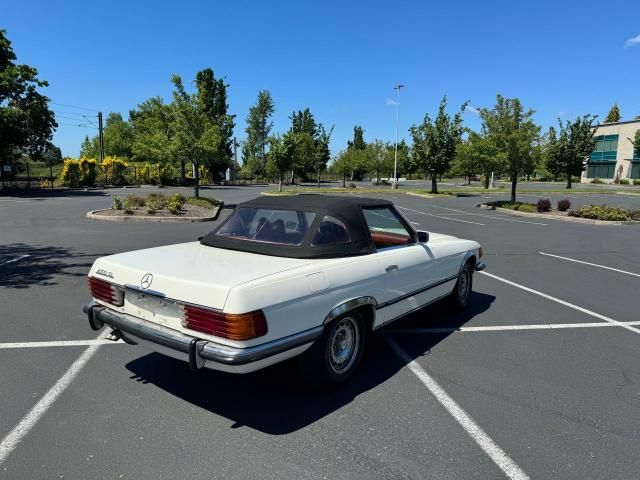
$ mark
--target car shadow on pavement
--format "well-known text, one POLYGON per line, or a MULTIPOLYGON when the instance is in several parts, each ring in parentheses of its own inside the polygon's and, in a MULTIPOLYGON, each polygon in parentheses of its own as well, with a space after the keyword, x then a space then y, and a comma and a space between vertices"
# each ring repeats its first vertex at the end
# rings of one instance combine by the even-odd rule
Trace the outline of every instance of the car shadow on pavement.
MULTIPOLYGON (((289 434, 307 426, 340 409, 359 396, 386 382, 406 365, 390 348, 384 340, 384 333, 372 335, 359 370, 349 382, 339 389, 331 391, 315 391, 308 387, 298 372, 295 359, 248 375, 236 375, 208 370, 190 372, 187 363, 154 352, 127 363, 126 367, 132 374, 131 379, 144 384, 150 383, 183 400, 210 412, 227 418, 234 422, 232 428, 248 427, 270 435, 289 434)), ((411 325, 422 327, 431 326, 431 318, 439 318, 438 326, 459 327, 477 315, 489 309, 496 297, 474 292, 469 307, 463 312, 452 314, 451 309, 440 302, 414 313, 402 321, 402 328, 407 328, 411 325)), ((412 344, 411 352, 414 358, 428 354, 433 347, 448 337, 450 332, 424 335, 410 335, 412 344)), ((402 345, 402 339, 399 335, 395 340, 402 345)))
POLYGON ((55 285, 58 277, 63 276, 82 277, 86 275, 96 257, 109 254, 87 254, 77 253, 68 248, 56 246, 31 245, 22 243, 13 243, 15 244, 0 245, 0 288, 21 289, 36 285, 42 286, 55 285))

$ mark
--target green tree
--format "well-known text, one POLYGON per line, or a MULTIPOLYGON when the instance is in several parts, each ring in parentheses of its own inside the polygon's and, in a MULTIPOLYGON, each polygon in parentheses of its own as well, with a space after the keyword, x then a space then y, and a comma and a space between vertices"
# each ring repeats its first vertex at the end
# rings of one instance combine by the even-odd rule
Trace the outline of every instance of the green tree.
POLYGON ((132 155, 135 160, 156 163, 166 166, 176 163, 180 163, 182 180, 186 177, 184 157, 180 158, 176 151, 172 148, 174 139, 173 120, 173 105, 167 104, 159 97, 153 97, 138 105, 135 110, 130 111, 129 116, 133 131, 132 155))
POLYGON ((358 162, 351 162, 353 167, 350 173, 350 180, 352 181, 356 179, 360 180, 367 169, 366 160, 366 155, 359 155, 358 152, 364 152, 367 144, 364 139, 364 129, 360 126, 356 125, 354 128, 353 139, 347 142, 347 146, 348 150, 354 150, 354 158, 358 158, 358 162))
POLYGON ((277 135, 270 137, 269 143, 270 145, 268 156, 269 161, 273 164, 278 174, 279 182, 279 191, 282 192, 282 182, 284 173, 291 169, 294 161, 295 141, 296 141, 295 136, 292 132, 286 132, 283 136, 277 135))
POLYGON ((360 126, 356 125, 354 128, 353 140, 348 142, 348 146, 357 150, 364 150, 367 144, 364 140, 364 129, 360 126))
POLYGON ((562 151, 563 146, 558 138, 557 131, 552 125, 547 134, 547 139, 544 156, 545 156, 545 167, 552 176, 554 181, 557 181, 564 172, 563 166, 560 159, 565 155, 562 151))
POLYGON ((206 68, 196 74, 196 102, 199 110, 208 121, 218 126, 216 137, 217 144, 214 152, 203 161, 212 178, 217 178, 229 166, 232 156, 234 120, 235 116, 228 113, 227 95, 226 90, 228 86, 223 79, 216 79, 212 68, 206 68))
POLYGON ((563 122, 559 119, 559 134, 555 151, 556 161, 563 172, 567 177, 567 189, 572 188, 572 176, 580 176, 585 168, 589 156, 596 147, 595 130, 593 123, 596 118, 588 114, 571 121, 563 122))
POLYGON ((629 139, 629 140, 633 145, 639 157, 640 157, 640 129, 638 130, 637 130, 635 134, 634 139, 629 139))
POLYGON ((375 182, 376 185, 380 183, 381 174, 384 172, 389 173, 389 171, 393 169, 394 156, 394 146, 377 139, 366 144, 365 151, 367 163, 367 170, 375 174, 376 181, 375 182))
MULTIPOLYGON (((398 176, 406 175, 410 175, 416 172, 419 168, 410 153, 410 149, 403 138, 398 144, 397 150, 398 168, 398 176)), ((387 143, 387 158, 393 166, 395 151, 394 144, 390 143, 387 143)))
POLYGON ((467 139, 458 145, 456 152, 456 164, 459 171, 467 175, 481 174, 483 178, 483 185, 485 189, 489 189, 489 184, 492 173, 501 173, 504 168, 504 160, 490 140, 487 135, 470 130, 467 139))
POLYGON ((120 113, 112 112, 107 117, 104 129, 104 144, 105 156, 112 156, 129 159, 132 155, 133 130, 129 122, 124 121, 120 113))
POLYGON ((532 119, 534 111, 530 110, 525 111, 519 99, 515 98, 510 99, 497 94, 496 104, 491 110, 484 108, 479 110, 483 123, 483 130, 486 134, 498 153, 504 159, 506 167, 511 179, 511 202, 516 202, 517 179, 528 170, 531 163, 531 159, 539 136, 540 127, 535 124, 532 119))
POLYGON ((198 100, 198 93, 190 94, 185 91, 180 75, 175 74, 170 78, 174 85, 171 127, 173 134, 171 148, 193 164, 194 176, 194 197, 199 198, 199 167, 216 154, 220 143, 221 134, 219 125, 213 122, 207 112, 201 109, 198 100))
POLYGON ((99 158, 99 149, 98 138, 97 136, 92 139, 89 138, 86 134, 81 146, 80 151, 80 158, 99 158))
POLYGON ((275 110, 274 104, 271 95, 269 91, 263 90, 258 93, 258 98, 255 105, 250 108, 246 120, 247 125, 245 129, 247 136, 243 146, 243 156, 244 164, 248 166, 251 171, 260 174, 264 173, 266 165, 266 148, 269 142, 269 137, 273 124, 270 119, 275 110))
POLYGON ((452 160, 455 158, 456 146, 460 141, 463 130, 462 123, 462 114, 466 107, 466 103, 462 105, 460 111, 451 118, 446 112, 447 101, 445 95, 440 103, 438 113, 434 122, 426 113, 422 124, 413 126, 409 129, 413 139, 413 152, 419 166, 425 174, 431 178, 432 184, 432 193, 437 194, 437 176, 445 173, 450 168, 452 160))
POLYGON ((317 184, 320 188, 320 174, 327 169, 327 165, 331 158, 330 149, 330 140, 334 127, 332 126, 330 130, 327 132, 323 125, 319 123, 317 136, 315 140, 315 150, 314 157, 315 163, 314 168, 317 173, 317 184))
POLYGON ((49 86, 47 82, 39 79, 37 70, 33 67, 23 64, 15 64, 16 56, 6 35, 6 31, 0 28, 0 163, 13 163, 22 153, 38 160, 52 146, 51 142, 53 133, 57 126, 53 112, 48 108, 49 98, 39 93, 37 89, 49 86))
POLYGON ((614 103, 607 115, 604 121, 604 123, 612 123, 619 122, 621 118, 620 110, 619 109, 618 104, 614 103))

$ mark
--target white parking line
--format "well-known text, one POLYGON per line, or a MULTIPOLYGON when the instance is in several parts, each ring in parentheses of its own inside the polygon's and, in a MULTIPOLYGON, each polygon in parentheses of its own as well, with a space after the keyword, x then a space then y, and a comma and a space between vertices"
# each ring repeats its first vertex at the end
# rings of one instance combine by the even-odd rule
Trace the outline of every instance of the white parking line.
MULTIPOLYGON (((0 466, 21 442, 58 398, 70 385, 82 369, 94 355, 100 347, 100 343, 89 346, 73 363, 62 376, 44 395, 8 434, 4 437, 0 443, 0 466)), ((105 333, 101 332, 97 339, 101 339, 105 333)))
POLYGON ((401 209, 409 211, 414 213, 421 214, 438 218, 465 223, 473 224, 478 225, 485 226, 485 224, 481 223, 464 220, 451 218, 437 215, 425 212, 419 211, 404 207, 398 205, 397 207, 401 209))
POLYGON ((502 450, 462 407, 458 405, 436 381, 404 350, 392 338, 385 336, 386 342, 403 361, 407 363, 407 367, 411 370, 438 401, 477 444, 504 473, 509 478, 515 480, 528 480, 529 476, 502 450))
POLYGON ((543 255, 573 262, 601 268, 621 273, 637 277, 640 277, 640 274, 635 273, 602 265, 588 262, 575 259, 547 253, 543 252, 537 252, 542 255, 543 255))
POLYGON ((79 340, 57 341, 20 342, 4 343, 0 343, 0 349, 10 349, 33 348, 60 347, 81 346, 121 344, 127 344, 120 340, 116 341, 101 339, 95 339, 93 340, 79 340))
MULTIPOLYGON (((425 334, 442 333, 465 332, 509 331, 528 330, 568 329, 582 328, 614 327, 618 325, 607 322, 592 322, 590 323, 576 323, 554 324, 538 324, 516 325, 508 325, 504 326, 500 325, 490 326, 466 327, 432 328, 418 328, 394 329, 386 332, 392 334, 425 334)), ((627 325, 640 325, 640 321, 632 321, 630 322, 619 322, 627 325)))
POLYGON ((485 217, 499 220, 520 223, 524 223, 544 226, 548 226, 548 224, 537 222, 519 220, 508 218, 501 216, 492 215, 484 214, 471 213, 455 209, 433 205, 431 205, 432 207, 446 210, 454 212, 463 213, 474 216, 485 217))
POLYGON ((640 334, 640 329, 634 327, 606 316, 552 296, 547 294, 530 288, 484 271, 479 272, 479 273, 499 281, 529 292, 555 302, 574 309, 586 314, 634 332, 640 334))
POLYGON ((25 255, 21 255, 14 258, 10 260, 0 263, 0 267, 3 266, 13 263, 14 263, 30 256, 31 255, 26 254, 25 255))

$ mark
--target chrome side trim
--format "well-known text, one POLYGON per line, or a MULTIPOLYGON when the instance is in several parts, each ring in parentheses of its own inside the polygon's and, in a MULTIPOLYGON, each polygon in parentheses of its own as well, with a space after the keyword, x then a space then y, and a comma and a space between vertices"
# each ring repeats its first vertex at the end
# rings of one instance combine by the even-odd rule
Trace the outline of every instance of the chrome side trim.
MULTIPOLYGON (((93 315, 106 324, 134 337, 183 353, 186 361, 189 357, 192 341, 196 339, 195 348, 198 357, 210 361, 227 365, 242 365, 263 359, 312 342, 322 334, 324 326, 320 326, 282 338, 251 347, 243 348, 233 347, 205 340, 126 314, 119 313, 102 306, 93 306, 93 315)), ((191 347, 191 357, 194 355, 194 347, 191 347)), ((201 365, 199 361, 195 358, 197 364, 201 365)))
POLYGON ((364 305, 371 305, 375 311, 378 304, 374 297, 366 296, 362 296, 347 301, 337 306, 330 311, 325 318, 323 325, 328 323, 347 312, 355 309, 364 305))
POLYGON ((391 319, 373 328, 377 330, 383 327, 387 326, 396 321, 408 315, 426 307, 447 297, 451 294, 446 292, 445 294, 415 308, 403 313, 398 316, 391 319))

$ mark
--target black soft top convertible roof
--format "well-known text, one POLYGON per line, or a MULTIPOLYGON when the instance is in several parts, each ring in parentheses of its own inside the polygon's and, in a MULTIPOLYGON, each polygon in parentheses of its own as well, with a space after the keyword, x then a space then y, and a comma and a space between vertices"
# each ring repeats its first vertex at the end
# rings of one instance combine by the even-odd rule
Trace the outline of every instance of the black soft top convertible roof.
POLYGON ((238 208, 255 208, 315 212, 315 217, 300 245, 292 245, 235 239, 231 237, 215 235, 224 223, 201 239, 201 244, 213 247, 236 250, 268 255, 295 258, 335 258, 370 254, 376 251, 362 212, 362 208, 389 207, 393 205, 391 201, 369 198, 329 196, 314 194, 305 194, 293 196, 264 196, 239 204, 229 218, 235 214, 238 208), (351 239, 351 243, 311 246, 311 242, 320 224, 325 216, 331 216, 343 222, 347 228, 351 239))

